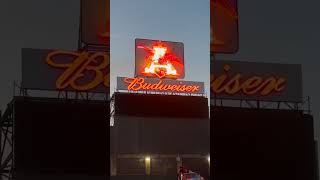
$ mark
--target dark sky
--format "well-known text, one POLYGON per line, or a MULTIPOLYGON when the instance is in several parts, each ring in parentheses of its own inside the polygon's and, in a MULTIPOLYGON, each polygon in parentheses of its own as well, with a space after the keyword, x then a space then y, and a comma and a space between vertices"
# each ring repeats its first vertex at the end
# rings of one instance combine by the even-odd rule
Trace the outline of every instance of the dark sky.
POLYGON ((13 93, 13 80, 21 80, 21 48, 66 49, 74 49, 77 47, 79 14, 79 0, 69 0, 65 1, 61 0, 35 0, 21 1, 1 0, 0 3, 0 56, 1 59, 0 64, 0 81, 1 83, 0 88, 1 92, 0 101, 0 109, 4 111, 7 103, 12 99, 13 93))
MULTIPOLYGON (((320 13, 319 9, 320 5, 320 1, 316 0, 293 1, 289 0, 239 1, 240 31, 240 52, 236 55, 223 56, 226 59, 265 62, 270 62, 303 64, 303 74, 304 96, 311 96, 313 114, 316 119, 317 138, 319 137, 320 87, 320 62, 319 58, 320 44, 320 25, 319 21, 320 13)), ((13 80, 21 80, 20 51, 22 47, 35 48, 66 49, 75 49, 77 44, 79 7, 79 0, 32 0, 22 1, 0 0, 0 59, 0 80, 1 84, 0 109, 4 110, 6 105, 12 97, 12 88, 13 80)))
POLYGON ((320 5, 320 1, 316 0, 293 1, 289 0, 246 1, 238 0, 239 4, 240 47, 239 52, 235 55, 231 55, 217 56, 221 59, 266 62, 302 64, 303 78, 303 86, 304 96, 311 96, 312 113, 315 118, 315 128, 316 138, 319 139, 320 131, 320 61, 319 57, 320 47, 320 13, 319 9, 320 5))
POLYGON ((272 62, 283 63, 302 64, 303 72, 303 84, 304 96, 311 96, 313 114, 316 119, 316 132, 318 138, 319 136, 320 88, 319 77, 320 79, 320 62, 319 58, 320 44, 320 25, 319 21, 320 13, 318 9, 320 6, 320 1, 314 0, 294 1, 286 0, 276 1, 278 0, 258 1, 239 1, 240 51, 235 55, 218 56, 221 58, 235 60, 253 61, 262 62, 272 62))

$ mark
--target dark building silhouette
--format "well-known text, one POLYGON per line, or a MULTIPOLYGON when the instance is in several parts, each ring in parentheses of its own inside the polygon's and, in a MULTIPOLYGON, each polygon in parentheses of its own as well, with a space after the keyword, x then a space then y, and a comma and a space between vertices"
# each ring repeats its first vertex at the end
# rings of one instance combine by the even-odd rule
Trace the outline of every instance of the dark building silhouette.
POLYGON ((211 107, 211 127, 212 131, 211 138, 211 145, 213 161, 213 175, 215 180, 238 180, 242 179, 251 180, 282 180, 286 179, 313 180, 316 178, 315 167, 315 150, 313 130, 313 116, 305 114, 301 111, 291 110, 252 109, 244 108, 222 107, 211 107))
POLYGON ((108 174, 109 160, 108 152, 109 148, 109 104, 104 101, 96 101, 48 98, 15 97, 12 102, 13 115, 14 119, 14 144, 14 179, 62 179, 105 180, 108 174))

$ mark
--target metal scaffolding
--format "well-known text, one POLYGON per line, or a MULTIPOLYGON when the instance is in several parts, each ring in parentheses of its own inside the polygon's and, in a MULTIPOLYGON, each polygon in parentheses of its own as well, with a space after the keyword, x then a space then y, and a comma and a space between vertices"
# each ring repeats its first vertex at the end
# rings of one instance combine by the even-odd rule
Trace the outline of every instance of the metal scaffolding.
POLYGON ((212 98, 210 104, 215 107, 237 107, 244 108, 263 109, 267 109, 288 110, 293 110, 302 111, 307 114, 311 114, 311 100, 309 96, 305 98, 304 98, 302 102, 294 102, 274 101, 270 101, 254 100, 234 99, 232 99, 212 98))
POLYGON ((3 114, 4 115, 0 115, 0 137, 1 141, 0 146, 1 151, 0 152, 0 160, 1 164, 0 169, 0 180, 11 180, 13 179, 14 167, 14 162, 13 158, 14 150, 14 143, 13 145, 14 139, 14 129, 13 127, 14 121, 13 104, 11 103, 9 104, 8 104, 7 108, 3 114))

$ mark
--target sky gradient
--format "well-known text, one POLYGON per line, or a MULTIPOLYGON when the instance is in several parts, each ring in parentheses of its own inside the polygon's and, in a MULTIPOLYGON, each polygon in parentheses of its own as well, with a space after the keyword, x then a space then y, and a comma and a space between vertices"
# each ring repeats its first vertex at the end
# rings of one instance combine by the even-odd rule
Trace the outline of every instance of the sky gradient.
POLYGON ((116 89, 116 76, 134 77, 135 64, 135 39, 138 38, 180 42, 184 43, 185 71, 185 76, 184 80, 197 81, 205 82, 207 95, 209 95, 210 53, 209 55, 210 32, 210 15, 209 0, 204 0, 194 3, 194 0, 164 0, 160 1, 140 0, 111 0, 111 17, 110 21, 111 33, 111 46, 110 50, 111 54, 111 93, 116 89))

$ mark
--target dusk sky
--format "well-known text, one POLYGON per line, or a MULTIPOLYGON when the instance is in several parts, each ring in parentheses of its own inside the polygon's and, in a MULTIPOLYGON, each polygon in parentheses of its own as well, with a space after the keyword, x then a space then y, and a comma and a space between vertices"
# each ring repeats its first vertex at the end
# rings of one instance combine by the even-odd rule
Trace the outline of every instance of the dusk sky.
POLYGON ((160 1, 140 0, 111 0, 111 50, 111 92, 115 90, 117 76, 130 77, 134 77, 135 57, 134 42, 135 38, 152 39, 159 40, 180 42, 184 43, 185 71, 186 74, 184 80, 197 81, 205 82, 207 95, 209 95, 210 53, 209 55, 210 33, 210 15, 209 0, 196 1, 192 0, 164 0, 160 1))
MULTIPOLYGON (((312 110, 316 120, 316 136, 319 137, 320 88, 319 82, 320 70, 319 52, 320 48, 320 24, 318 19, 320 15, 320 1, 313 0, 295 1, 288 0, 244 1, 239 0, 240 50, 236 55, 218 55, 218 59, 303 64, 303 74, 304 96, 311 96, 312 110)), ((184 42, 185 48, 186 66, 190 68, 186 70, 186 80, 204 81, 209 80, 209 66, 208 62, 209 52, 209 0, 166 0, 162 1, 140 0, 111 0, 111 64, 112 80, 117 76, 133 76, 134 68, 134 38, 139 37, 184 42)), ((63 49, 75 50, 77 46, 79 19, 79 0, 33 0, 23 1, 1 0, 0 5, 0 20, 1 24, 0 33, 0 73, 1 90, 0 101, 0 109, 5 110, 6 104, 13 98, 13 80, 21 80, 21 48, 63 49)))

